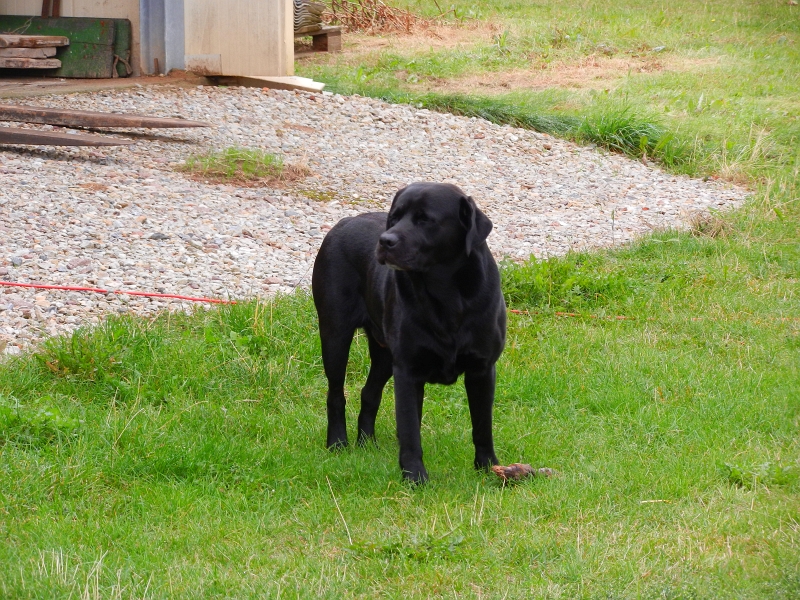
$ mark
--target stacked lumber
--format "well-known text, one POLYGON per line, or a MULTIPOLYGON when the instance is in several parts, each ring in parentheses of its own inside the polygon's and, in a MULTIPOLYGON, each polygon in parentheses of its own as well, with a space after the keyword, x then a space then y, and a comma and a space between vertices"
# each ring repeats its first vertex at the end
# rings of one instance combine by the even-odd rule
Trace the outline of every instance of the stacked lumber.
POLYGON ((294 8, 294 31, 296 34, 301 32, 305 33, 318 30, 322 27, 322 14, 327 6, 320 3, 309 0, 293 0, 294 8))
MULTIPOLYGON (((0 105, 0 121, 10 121, 72 127, 167 128, 188 127, 211 127, 209 123, 182 119, 151 117, 143 115, 106 113, 72 110, 54 109, 21 105, 0 105)), ((33 129, 22 129, 0 126, 0 145, 5 144, 72 146, 108 146, 133 144, 131 140, 91 135, 72 134, 59 131, 45 131, 33 129)))
POLYGON ((0 34, 0 68, 27 69, 53 69, 61 67, 61 61, 55 58, 57 48, 69 45, 69 38, 62 36, 28 35, 0 34))
POLYGON ((10 121, 52 125, 68 127, 83 127, 87 128, 100 127, 143 128, 169 128, 212 127, 209 123, 178 118, 149 117, 144 115, 109 113, 88 111, 55 109, 32 106, 0 104, 0 121, 10 121))
MULTIPOLYGON (((41 75, 47 77, 72 78, 99 78, 126 77, 132 74, 131 66, 132 30, 131 20, 125 19, 70 17, 46 18, 0 14, 0 33, 22 33, 35 36, 61 36, 67 38, 69 45, 58 50, 57 57, 61 62, 60 68, 41 70, 41 75)), ((94 4, 110 4, 106 0, 94 4)), ((50 0, 55 4, 61 0, 50 0)), ((0 0, 1 7, 5 0, 0 0)))

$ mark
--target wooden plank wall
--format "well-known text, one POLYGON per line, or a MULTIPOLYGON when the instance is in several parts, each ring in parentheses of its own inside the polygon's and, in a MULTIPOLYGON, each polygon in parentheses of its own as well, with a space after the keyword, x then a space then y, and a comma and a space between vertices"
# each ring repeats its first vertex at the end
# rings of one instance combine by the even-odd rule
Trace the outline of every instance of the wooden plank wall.
MULTIPOLYGON (((293 33, 293 15, 292 0, 184 0, 186 67, 192 69, 192 62, 209 65, 208 74, 239 76, 288 76, 294 74, 293 33)), ((150 64, 143 69, 141 64, 139 0, 61 0, 61 16, 129 18, 133 27, 133 65, 135 74, 152 71, 150 64)), ((0 14, 41 15, 42 0, 0 0, 0 14)))
POLYGON ((199 0, 185 0, 185 49, 187 68, 192 69, 194 62, 208 64, 210 69, 207 74, 238 76, 293 76, 293 25, 292 0, 199 0), (217 68, 221 69, 219 73, 212 73, 217 68))
MULTIPOLYGON (((139 0, 61 0, 61 16, 68 17, 121 18, 130 19, 132 26, 132 45, 131 52, 134 74, 140 74, 140 34, 139 11, 139 0)), ((25 15, 40 16, 42 9, 42 0, 0 0, 0 14, 13 15, 25 15)))

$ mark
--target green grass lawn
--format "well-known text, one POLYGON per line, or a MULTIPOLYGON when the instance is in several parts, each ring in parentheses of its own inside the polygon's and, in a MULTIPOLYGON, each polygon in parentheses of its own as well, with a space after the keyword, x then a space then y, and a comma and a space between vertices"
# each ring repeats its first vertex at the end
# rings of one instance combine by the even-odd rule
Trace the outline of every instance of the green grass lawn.
MULTIPOLYGON (((476 17, 494 22, 496 33, 488 37, 477 32, 473 44, 463 42, 443 48, 431 46, 405 50, 402 35, 388 48, 329 56, 298 61, 297 73, 326 82, 331 91, 372 95, 497 119, 579 139, 620 111, 631 111, 638 121, 656 125, 665 132, 661 149, 651 133, 648 141, 658 158, 665 159, 677 171, 695 174, 715 173, 737 179, 771 179, 796 178, 800 157, 800 75, 800 7, 790 5, 787 0, 760 1, 740 0, 658 3, 637 0, 589 1, 576 4, 550 1, 532 2, 514 0, 477 3, 467 0, 438 3, 454 7, 468 26, 476 17), (505 88, 494 84, 507 72, 545 70, 557 74, 566 67, 587 61, 587 57, 598 60, 625 60, 646 66, 645 72, 624 71, 601 85, 582 88, 559 86, 533 91, 522 87, 487 97, 436 92, 450 82, 469 75, 482 77, 481 83, 498 92, 505 88)), ((433 15, 439 13, 436 3, 420 0, 397 3, 433 15)), ((629 148, 631 154, 639 154, 640 135, 635 138, 629 148)), ((603 139, 588 135, 589 140, 602 143, 603 139)))
MULTIPOLYGON (((504 267, 504 291, 511 309, 508 344, 499 366, 495 435, 499 460, 553 467, 560 476, 503 487, 495 477, 473 471, 468 412, 462 385, 428 387, 422 432, 430 483, 415 490, 402 483, 397 462, 390 383, 377 423, 378 445, 332 453, 325 450, 325 392, 313 304, 305 293, 151 320, 116 317, 98 328, 51 341, 37 353, 0 362, 0 598, 430 598, 798 598, 800 591, 800 251, 798 191, 798 8, 782 2, 721 3, 612 3, 455 2, 460 13, 495 20, 508 32, 497 69, 507 69, 517 52, 569 61, 602 43, 622 53, 663 45, 674 55, 712 54, 723 59, 706 71, 631 76, 607 93, 565 89, 476 98, 415 89, 379 70, 363 81, 344 55, 307 62, 302 71, 347 90, 470 110, 600 144, 627 135, 624 151, 654 156, 650 135, 664 142, 654 155, 673 170, 748 180, 754 200, 735 214, 717 216, 686 233, 662 232, 621 248, 504 267), (610 127, 593 141, 590 132, 626 114, 632 127, 610 127)), ((495 68, 491 63, 453 58, 457 52, 491 52, 489 47, 416 51, 443 80, 495 68)), ((348 385, 351 437, 368 364, 366 340, 359 336, 352 349, 348 385)), ((363 76, 389 51, 361 58, 363 76)), ((418 2, 417 10, 436 12, 431 3, 418 2)))

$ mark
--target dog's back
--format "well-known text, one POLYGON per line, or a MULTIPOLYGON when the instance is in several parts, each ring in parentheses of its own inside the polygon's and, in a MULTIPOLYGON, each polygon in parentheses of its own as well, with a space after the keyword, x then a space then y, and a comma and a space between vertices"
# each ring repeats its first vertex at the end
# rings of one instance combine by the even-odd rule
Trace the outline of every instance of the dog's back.
POLYGON ((355 329, 365 326, 369 319, 364 294, 370 279, 380 275, 379 271, 386 268, 377 264, 374 256, 378 240, 386 225, 387 213, 367 213, 342 219, 330 230, 324 239, 314 264, 312 276, 312 293, 320 321, 320 329, 334 333, 340 329, 355 329))

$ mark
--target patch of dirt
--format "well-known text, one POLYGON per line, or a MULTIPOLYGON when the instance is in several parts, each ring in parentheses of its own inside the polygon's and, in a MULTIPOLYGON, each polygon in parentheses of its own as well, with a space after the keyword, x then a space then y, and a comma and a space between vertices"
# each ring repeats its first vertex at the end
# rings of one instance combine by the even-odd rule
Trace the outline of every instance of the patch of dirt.
MULTIPOLYGON (((360 63, 364 56, 386 50, 391 50, 401 54, 430 50, 438 50, 462 47, 468 47, 481 43, 491 43, 493 36, 503 30, 502 26, 489 22, 470 22, 458 25, 438 24, 406 34, 397 33, 387 34, 372 34, 348 32, 343 36, 343 52, 334 54, 320 53, 298 57, 301 60, 310 60, 316 62, 333 62, 360 63)), ((312 49, 310 43, 299 41, 295 46, 295 52, 312 49)))
POLYGON ((693 215, 689 220, 690 233, 695 237, 701 237, 716 238, 727 237, 734 229, 732 224, 725 218, 716 213, 700 212, 693 215))
MULTIPOLYGON (((688 58, 669 54, 659 55, 651 54, 638 56, 593 54, 576 59, 566 59, 548 62, 531 57, 531 68, 479 73, 455 79, 428 79, 404 86, 411 91, 425 92, 501 94, 520 89, 540 90, 549 88, 584 89, 613 89, 622 83, 626 77, 650 73, 695 71, 719 65, 721 58, 688 58)), ((367 58, 388 50, 401 55, 412 55, 418 52, 463 48, 493 43, 494 37, 504 30, 504 26, 494 22, 475 21, 461 24, 438 24, 406 34, 382 34, 348 33, 343 37, 344 47, 342 53, 318 53, 302 56, 298 60, 315 62, 358 65, 363 64, 367 58)), ((405 81, 408 74, 402 71, 394 73, 399 81, 405 81)))
POLYGON ((686 59, 679 57, 608 57, 592 55, 577 61, 562 61, 532 65, 531 69, 491 72, 470 75, 462 78, 446 80, 423 81, 409 87, 415 91, 435 91, 445 93, 481 93, 485 95, 501 94, 520 89, 540 90, 550 88, 587 89, 612 89, 618 86, 627 76, 672 71, 676 72, 698 70, 718 63, 718 59, 686 59))
POLYGON ((480 43, 490 43, 493 36, 502 30, 502 26, 489 22, 473 22, 460 25, 435 25, 426 29, 403 35, 382 35, 348 34, 347 38, 353 43, 354 48, 346 47, 348 52, 371 52, 377 50, 392 49, 401 53, 409 51, 448 49, 461 46, 467 47, 480 43))

